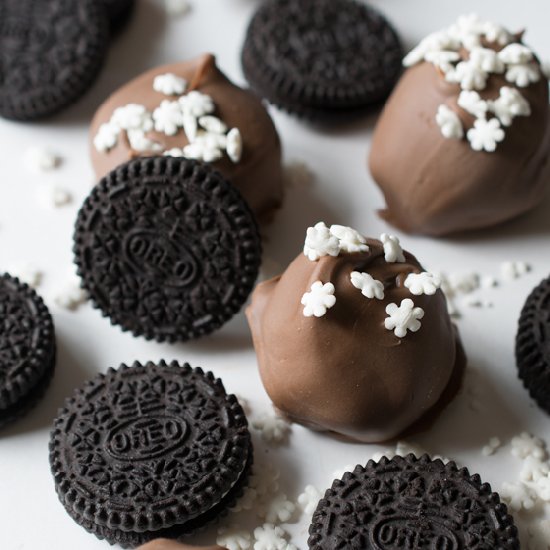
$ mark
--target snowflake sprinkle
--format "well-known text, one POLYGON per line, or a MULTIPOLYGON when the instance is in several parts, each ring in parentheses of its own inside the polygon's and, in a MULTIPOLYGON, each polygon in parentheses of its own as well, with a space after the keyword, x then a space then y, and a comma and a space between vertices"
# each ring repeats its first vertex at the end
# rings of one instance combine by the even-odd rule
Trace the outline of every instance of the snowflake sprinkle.
POLYGON ((319 222, 313 227, 308 227, 306 234, 306 238, 304 246, 304 253, 310 261, 316 261, 321 257, 328 255, 336 257, 340 251, 340 247, 338 238, 331 234, 329 229, 324 222, 319 222))
POLYGON ((385 261, 389 263, 402 263, 406 261, 403 250, 400 245, 400 241, 396 236, 383 233, 380 238, 384 248, 385 261))
POLYGON ((274 524, 280 522, 284 523, 289 522, 295 513, 296 507, 294 503, 289 500, 285 494, 279 493, 265 502, 263 504, 260 508, 260 517, 264 518, 267 523, 272 523, 274 524))
POLYGON ((474 127, 467 131, 467 136, 472 148, 477 151, 495 152, 497 143, 503 141, 505 134, 498 119, 493 118, 489 120, 477 119, 474 123, 474 127))
POLYGON ((317 488, 312 485, 305 486, 304 492, 299 495, 297 500, 300 507, 304 514, 309 517, 312 516, 316 509, 318 504, 321 499, 323 495, 317 488))
POLYGON ((329 232, 339 240, 339 246, 340 250, 350 253, 365 252, 369 251, 369 247, 366 244, 366 239, 358 232, 350 227, 339 225, 332 225, 329 232))
POLYGON ((331 283, 327 283, 323 284, 320 280, 312 284, 310 291, 305 293, 300 302, 305 306, 303 312, 304 316, 309 317, 313 316, 317 317, 321 317, 325 315, 328 309, 332 308, 336 304, 336 299, 334 295, 335 289, 334 285, 331 283))
POLYGON ((421 324, 420 319, 424 318, 424 310, 418 307, 414 308, 414 302, 410 299, 403 299, 400 306, 394 303, 389 304, 386 308, 386 312, 388 316, 385 321, 385 328, 388 330, 393 330, 395 335, 399 338, 403 338, 407 335, 407 331, 416 332, 421 328, 421 324))
POLYGON ((410 273, 404 281, 404 286, 410 290, 413 295, 434 295, 441 285, 441 278, 436 275, 426 272, 420 273, 410 273))
POLYGON ((279 416, 272 414, 266 414, 252 422, 252 427, 260 432, 265 442, 272 443, 280 443, 286 440, 290 431, 290 426, 288 422, 279 416))
POLYGON ((458 100, 458 105, 476 118, 485 118, 489 107, 488 102, 482 99, 478 92, 465 90, 460 93, 458 100))
POLYGON ((187 80, 172 73, 166 73, 155 77, 153 84, 153 89, 158 92, 168 96, 173 95, 181 95, 185 92, 187 85, 187 80))
POLYGON ((441 130, 443 136, 448 139, 462 139, 464 132, 460 119, 456 113, 446 105, 443 104, 439 106, 436 117, 436 121, 441 130))
POLYGON ((262 526, 255 529, 254 534, 255 539, 254 550, 288 550, 287 534, 282 527, 267 523, 262 526))
POLYGON ((350 276, 352 285, 361 291, 364 296, 371 299, 375 298, 379 300, 384 300, 384 286, 382 282, 374 279, 370 274, 353 271, 350 276))
POLYGON ((215 543, 228 549, 229 550, 249 550, 252 546, 252 538, 249 532, 236 525, 228 527, 221 527, 218 531, 218 536, 215 543))
POLYGON ((489 102, 489 107, 495 114, 503 126, 510 126, 514 118, 518 116, 531 116, 531 110, 530 105, 518 89, 505 86, 500 89, 500 95, 496 100, 489 102))

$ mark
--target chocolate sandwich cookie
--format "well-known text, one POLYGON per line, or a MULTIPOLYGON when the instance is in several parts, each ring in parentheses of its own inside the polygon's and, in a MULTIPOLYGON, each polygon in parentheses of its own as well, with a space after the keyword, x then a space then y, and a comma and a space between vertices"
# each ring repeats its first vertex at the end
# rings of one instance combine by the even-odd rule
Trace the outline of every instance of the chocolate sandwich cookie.
POLYGON ((433 461, 426 455, 418 459, 412 454, 406 457, 382 458, 378 464, 370 460, 366 467, 357 466, 353 472, 345 474, 342 480, 336 480, 319 503, 310 527, 308 545, 311 550, 375 550, 420 549, 519 550, 520 546, 517 529, 498 495, 492 492, 490 485, 481 481, 479 475, 470 475, 466 468, 460 469, 452 461, 445 465, 439 460, 433 461))
POLYGON ((516 338, 516 361, 520 378, 531 396, 541 408, 550 414, 550 277, 540 283, 532 292, 527 299, 520 316, 518 330, 516 338))
POLYGON ((135 6, 135 0, 102 0, 106 8, 109 19, 111 30, 115 32, 119 30, 126 25, 134 10, 135 6))
POLYGON ((85 93, 95 79, 104 60, 107 49, 109 36, 109 26, 105 9, 102 3, 95 0, 50 0, 46 1, 32 0, 3 0, 0 4, 0 116, 17 120, 33 120, 53 114, 70 105, 85 93))
POLYGON ((198 368, 161 361, 160 363, 122 365, 118 370, 110 369, 87 383, 66 401, 55 422, 50 441, 50 462, 58 496, 69 515, 79 524, 99 538, 126 548, 135 547, 157 538, 176 538, 196 531, 228 510, 240 495, 247 482, 252 462, 252 445, 245 415, 235 396, 226 394, 222 381, 198 368))
POLYGON ((354 0, 269 0, 262 3, 250 23, 242 53, 242 61, 244 72, 253 89, 271 102, 291 112, 312 118, 331 119, 345 115, 351 115, 383 100, 389 95, 401 71, 402 48, 396 32, 384 17, 374 9, 354 0))
POLYGON ((255 219, 241 195, 223 176, 208 164, 182 158, 158 157, 136 158, 109 173, 92 191, 79 212, 75 232, 75 259, 83 286, 89 293, 95 306, 114 323, 135 335, 159 341, 182 341, 208 334, 222 325, 239 311, 251 291, 258 273, 261 257, 261 243, 255 219))
POLYGON ((55 334, 52 318, 45 304, 35 291, 11 276, 5 274, 0 277, 0 428, 26 413, 36 403, 46 390, 54 371, 56 352, 55 334))

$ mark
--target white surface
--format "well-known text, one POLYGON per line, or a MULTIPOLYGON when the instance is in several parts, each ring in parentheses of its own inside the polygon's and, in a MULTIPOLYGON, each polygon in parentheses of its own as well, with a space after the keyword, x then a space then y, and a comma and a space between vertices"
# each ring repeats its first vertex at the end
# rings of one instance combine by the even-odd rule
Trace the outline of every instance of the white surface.
MULTIPOLYGON (((214 51, 223 70, 242 83, 239 54, 247 22, 257 2, 250 0, 194 0, 191 12, 182 18, 166 19, 160 0, 141 0, 136 16, 124 34, 114 41, 105 70, 95 87, 80 103, 53 120, 37 124, 16 124, 0 120, 0 268, 18 262, 31 262, 45 273, 39 292, 47 299, 55 318, 60 353, 56 377, 44 400, 28 416, 0 434, 0 549, 7 550, 97 550, 109 548, 71 521, 56 498, 48 463, 48 432, 57 409, 76 386, 96 373, 124 362, 174 358, 215 371, 229 390, 247 397, 256 416, 269 409, 269 402, 260 383, 248 329, 242 313, 219 333, 197 342, 174 346, 149 343, 120 332, 87 304, 74 313, 59 309, 52 298, 70 279, 72 227, 78 207, 94 183, 87 152, 87 125, 94 111, 107 94, 133 76, 157 64, 189 58, 205 51, 214 51), (22 164, 26 149, 44 145, 64 158, 60 169, 37 175, 22 164), (58 185, 69 191, 74 203, 59 209, 44 209, 37 198, 42 187, 58 185)), ((498 488, 503 480, 516 480, 520 465, 505 448, 489 458, 481 455, 481 448, 496 434, 505 442, 524 429, 550 439, 550 419, 532 404, 516 377, 513 349, 517 318, 527 293, 550 271, 549 218, 550 196, 532 213, 507 225, 459 239, 435 240, 399 235, 404 245, 432 269, 499 275, 499 264, 506 260, 526 260, 534 270, 519 280, 481 291, 480 297, 495 302, 492 309, 463 308, 464 315, 459 324, 471 365, 480 373, 481 413, 471 411, 464 393, 445 412, 433 430, 415 439, 430 451, 457 459, 498 488)), ((375 210, 383 206, 381 195, 366 172, 365 161, 375 117, 365 118, 343 128, 320 132, 273 110, 287 159, 305 161, 317 176, 311 185, 289 187, 285 207, 267 233, 266 257, 284 267, 301 249, 306 227, 319 220, 353 226, 374 237, 390 229, 376 217, 375 210)), ((449 24, 461 13, 479 9, 481 15, 509 25, 514 30, 528 27, 527 40, 543 58, 550 57, 549 11, 548 0, 532 0, 520 3, 500 0, 445 2, 438 0, 379 0, 374 3, 390 17, 409 47, 429 32, 449 24)), ((288 445, 269 449, 258 439, 256 450, 282 470, 284 492, 294 500, 309 483, 323 490, 330 484, 332 472, 348 464, 362 463, 383 447, 340 442, 295 426, 288 445)), ((305 550, 308 518, 290 527, 295 545, 305 550)), ((213 530, 199 539, 213 543, 213 530)))

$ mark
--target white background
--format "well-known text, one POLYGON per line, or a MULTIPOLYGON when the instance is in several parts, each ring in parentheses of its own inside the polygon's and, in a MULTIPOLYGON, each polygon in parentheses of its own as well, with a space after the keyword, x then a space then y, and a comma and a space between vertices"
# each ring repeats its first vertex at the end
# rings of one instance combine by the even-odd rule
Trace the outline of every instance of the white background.
MULTIPOLYGON (((221 68, 242 84, 239 56, 247 22, 258 2, 251 0, 194 0, 192 12, 181 18, 166 18, 161 1, 141 0, 135 18, 124 33, 115 40, 100 79, 85 98, 62 115, 41 124, 22 124, 0 121, 0 271, 15 263, 30 262, 45 272, 39 292, 46 298, 55 317, 59 350, 56 376, 43 402, 26 417, 0 434, 0 549, 5 550, 94 550, 108 547, 71 521, 56 498, 48 461, 49 427, 62 400, 85 380, 113 365, 136 360, 177 359, 213 371, 222 378, 228 389, 248 398, 256 415, 270 408, 257 374, 256 361, 244 315, 239 315, 219 333, 200 341, 183 345, 158 345, 121 333, 87 304, 73 313, 58 308, 51 299, 65 284, 70 272, 72 227, 78 207, 94 183, 87 152, 87 126, 95 109, 109 94, 132 77, 158 64, 191 58, 207 50, 216 53, 221 68), (31 146, 48 146, 64 157, 60 170, 36 176, 23 163, 24 152, 31 146), (39 200, 40 193, 55 184, 71 191, 74 203, 61 209, 44 209, 39 200)), ((518 314, 528 292, 550 272, 550 196, 529 215, 500 227, 458 239, 436 240, 400 235, 403 244, 431 268, 455 272, 472 271, 497 275, 502 260, 525 260, 534 267, 530 275, 479 295, 494 302, 493 309, 462 308, 464 317, 458 321, 471 366, 478 371, 482 413, 471 411, 466 394, 461 394, 431 431, 415 438, 428 450, 452 457, 480 474, 498 490, 502 481, 516 479, 519 467, 506 448, 493 457, 483 457, 479 449, 495 434, 505 441, 524 429, 550 439, 550 419, 533 405, 516 377, 513 346, 518 314)), ((366 158, 375 117, 365 118, 343 128, 319 131, 273 109, 272 113, 282 138, 286 159, 304 161, 316 175, 312 184, 290 186, 283 209, 266 234, 266 257, 284 267, 300 250, 306 227, 317 221, 350 225, 373 237, 388 229, 374 214, 384 201, 366 171, 366 158)), ((513 31, 528 27, 527 40, 543 58, 550 57, 549 15, 548 0, 502 1, 380 0, 373 3, 385 12, 400 32, 408 49, 429 32, 450 24, 459 14, 477 9, 482 16, 508 25, 513 31)), ((283 490, 294 499, 310 482, 323 490, 330 484, 332 472, 348 464, 363 463, 382 446, 343 443, 295 426, 288 445, 270 449, 259 441, 255 453, 266 456, 283 471, 283 490)), ((298 547, 305 550, 308 517, 289 528, 298 547)), ((213 529, 199 540, 214 543, 213 529)))

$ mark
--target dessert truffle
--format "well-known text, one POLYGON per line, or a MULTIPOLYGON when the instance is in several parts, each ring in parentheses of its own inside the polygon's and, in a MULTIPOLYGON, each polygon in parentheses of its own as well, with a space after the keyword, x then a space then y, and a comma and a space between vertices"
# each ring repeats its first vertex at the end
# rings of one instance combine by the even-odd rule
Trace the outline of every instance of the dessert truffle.
POLYGON ((425 271, 415 257, 403 250, 396 236, 383 234, 380 240, 367 239, 353 229, 337 225, 329 227, 322 222, 308 229, 303 253, 296 258, 282 275, 259 285, 254 292, 247 314, 258 358, 261 377, 266 390, 276 407, 290 419, 316 429, 331 431, 363 442, 381 442, 396 437, 421 420, 432 420, 458 389, 465 361, 457 331, 451 322, 438 276, 425 271))
POLYGON ((136 156, 176 156, 211 163, 239 190, 258 219, 268 219, 281 204, 283 192, 280 140, 271 118, 260 101, 255 95, 232 84, 218 68, 212 55, 206 54, 194 60, 167 65, 152 70, 138 77, 115 92, 98 110, 91 125, 91 160, 98 179, 136 156))
POLYGON ((404 58, 406 70, 383 111, 374 133, 369 163, 372 176, 385 195, 386 207, 380 214, 383 218, 404 231, 438 236, 495 225, 532 209, 541 199, 550 176, 548 157, 550 150, 550 133, 547 78, 536 55, 523 42, 523 33, 513 34, 495 23, 482 21, 475 15, 461 17, 450 27, 430 35, 404 58))

